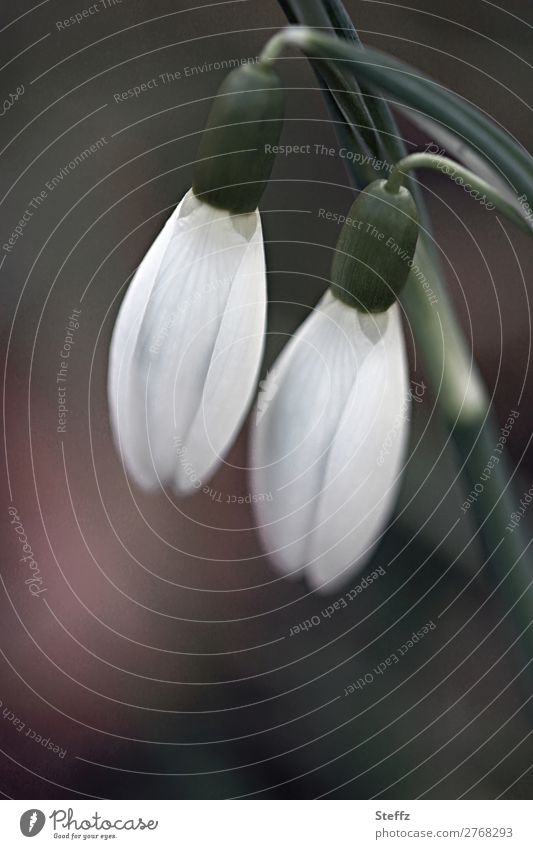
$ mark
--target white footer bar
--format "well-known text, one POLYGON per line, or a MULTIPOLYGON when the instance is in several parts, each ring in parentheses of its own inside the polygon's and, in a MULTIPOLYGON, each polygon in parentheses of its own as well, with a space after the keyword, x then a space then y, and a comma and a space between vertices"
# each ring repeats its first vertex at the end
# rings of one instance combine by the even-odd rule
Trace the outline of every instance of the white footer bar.
POLYGON ((82 845, 128 847, 193 847, 199 849, 300 849, 331 849, 331 847, 365 849, 371 845, 415 849, 464 846, 509 849, 532 849, 531 803, 527 801, 313 801, 250 800, 246 801, 121 801, 6 801, 0 803, 1 845, 9 848, 21 846, 45 847, 77 844, 82 845))

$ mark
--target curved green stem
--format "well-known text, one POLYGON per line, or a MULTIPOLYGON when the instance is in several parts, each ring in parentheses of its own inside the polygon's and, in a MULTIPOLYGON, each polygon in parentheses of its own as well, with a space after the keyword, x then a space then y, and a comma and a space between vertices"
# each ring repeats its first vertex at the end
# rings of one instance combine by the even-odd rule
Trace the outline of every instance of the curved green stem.
POLYGON ((268 50, 271 61, 289 46, 299 48, 309 57, 324 59, 345 67, 359 79, 376 88, 398 97, 404 104, 422 111, 425 115, 454 130, 485 156, 502 174, 517 193, 521 192, 527 198, 533 198, 533 161, 530 155, 507 134, 466 101, 437 83, 421 75, 416 69, 377 50, 361 47, 309 28, 300 26, 286 28, 272 38, 268 50))
POLYGON ((439 155, 424 152, 412 154, 402 159, 393 166, 387 181, 387 187, 390 192, 397 193, 404 180, 405 175, 411 170, 422 168, 439 171, 466 190, 475 189, 476 192, 481 193, 483 201, 487 201, 500 211, 529 235, 533 236, 533 231, 520 207, 511 203, 492 185, 455 161, 439 155))
MULTIPOLYGON (((397 128, 394 123, 394 119, 383 100, 370 92, 364 86, 357 84, 360 94, 376 129, 381 149, 381 158, 393 161, 397 158, 395 147, 395 138, 397 138, 397 128)), ((358 47, 363 48, 361 40, 341 0, 324 0, 324 5, 336 34, 340 38, 358 47)))
POLYGON ((267 41, 259 56, 259 63, 263 65, 268 65, 272 64, 279 59, 287 46, 290 46, 290 40, 288 37, 288 33, 292 32, 294 28, 287 28, 278 32, 267 41))
MULTIPOLYGON (((375 124, 372 113, 364 96, 356 82, 348 77, 341 69, 319 59, 309 59, 310 63, 320 84, 330 112, 335 122, 335 132, 341 145, 361 152, 367 156, 366 163, 385 158, 381 131, 375 124)), ((328 12, 324 7, 323 0, 279 0, 281 6, 290 21, 294 23, 305 19, 306 25, 320 28, 324 32, 335 32, 328 12)), ((361 165, 355 158, 351 163, 350 176, 354 188, 361 189, 376 176, 370 165, 361 165)), ((262 64, 270 65, 280 55, 275 45, 268 43, 260 60, 262 64)))
MULTIPOLYGON (((379 158, 379 150, 380 142, 371 116, 364 100, 360 92, 351 90, 350 86, 343 73, 336 67, 318 58, 316 61, 320 69, 320 74, 324 79, 331 94, 335 96, 340 114, 345 120, 350 116, 349 124, 359 132, 367 151, 379 158)), ((268 41, 259 57, 260 65, 271 66, 280 56, 285 44, 284 30, 274 36, 268 41)), ((371 180, 373 175, 367 174, 367 180, 371 180)))

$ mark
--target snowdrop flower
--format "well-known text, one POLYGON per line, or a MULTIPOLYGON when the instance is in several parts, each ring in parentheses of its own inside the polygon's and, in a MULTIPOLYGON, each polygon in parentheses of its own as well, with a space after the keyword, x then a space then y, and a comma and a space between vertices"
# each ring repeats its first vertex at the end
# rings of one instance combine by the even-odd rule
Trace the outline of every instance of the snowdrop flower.
POLYGON ((149 490, 170 484, 181 495, 197 490, 214 471, 237 434, 254 394, 262 356, 266 309, 266 279, 262 229, 257 204, 271 170, 273 155, 267 152, 279 138, 283 105, 279 80, 271 69, 245 65, 232 72, 219 90, 198 153, 192 188, 174 211, 139 266, 121 306, 111 341, 108 388, 113 435, 127 470, 139 486, 149 490))
POLYGON ((396 497, 407 437, 408 374, 397 294, 407 278, 417 239, 416 207, 406 188, 392 196, 380 181, 369 186, 352 207, 338 243, 332 270, 332 286, 283 351, 263 386, 261 414, 252 430, 251 462, 254 492, 272 492, 272 499, 255 504, 262 544, 283 575, 300 577, 303 571, 310 586, 319 591, 331 592, 354 571, 362 568, 387 524, 396 497), (351 222, 362 222, 357 229, 351 222))

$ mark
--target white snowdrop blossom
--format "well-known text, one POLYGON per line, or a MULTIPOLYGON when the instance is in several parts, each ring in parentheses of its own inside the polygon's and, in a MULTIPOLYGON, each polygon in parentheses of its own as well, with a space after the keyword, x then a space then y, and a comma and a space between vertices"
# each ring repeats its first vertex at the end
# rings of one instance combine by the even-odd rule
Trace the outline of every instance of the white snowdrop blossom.
POLYGON ((108 390, 113 436, 127 471, 139 486, 149 490, 169 485, 181 495, 198 489, 216 468, 238 432, 254 395, 262 355, 266 312, 266 281, 262 228, 258 211, 237 216, 199 200, 190 190, 177 207, 143 259, 125 295, 113 333, 110 352, 108 390))
POLYGON ((263 547, 282 574, 296 578, 304 575, 313 589, 329 593, 363 567, 386 526, 395 500, 408 432, 405 400, 408 396, 408 373, 398 304, 379 314, 363 313, 341 302, 329 291, 285 347, 268 378, 262 397, 267 398, 252 430, 251 467, 255 492, 272 492, 272 499, 255 504, 263 547), (390 439, 391 421, 401 424, 390 439), (382 450, 387 439, 387 453, 382 450))

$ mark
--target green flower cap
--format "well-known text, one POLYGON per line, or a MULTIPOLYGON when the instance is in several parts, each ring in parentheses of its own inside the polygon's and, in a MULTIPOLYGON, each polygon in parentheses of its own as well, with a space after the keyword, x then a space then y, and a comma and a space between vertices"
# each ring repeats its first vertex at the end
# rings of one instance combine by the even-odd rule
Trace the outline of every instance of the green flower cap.
POLYGON ((418 217, 415 202, 410 192, 403 186, 396 192, 389 192, 383 179, 370 184, 361 192, 351 208, 338 240, 331 273, 333 294, 343 302, 362 311, 375 313, 386 311, 396 300, 407 279, 412 264, 418 236, 418 217))
POLYGON ((257 206, 271 173, 275 155, 272 150, 279 140, 284 115, 284 93, 281 80, 271 68, 260 65, 246 64, 230 72, 222 84, 214 101, 199 148, 193 178, 193 191, 199 199, 215 207, 224 209, 236 214, 252 212, 257 206))

